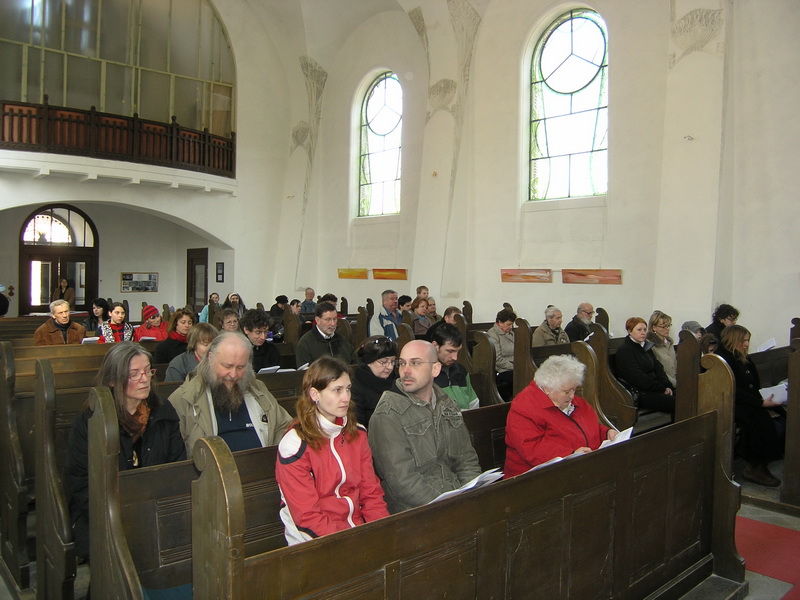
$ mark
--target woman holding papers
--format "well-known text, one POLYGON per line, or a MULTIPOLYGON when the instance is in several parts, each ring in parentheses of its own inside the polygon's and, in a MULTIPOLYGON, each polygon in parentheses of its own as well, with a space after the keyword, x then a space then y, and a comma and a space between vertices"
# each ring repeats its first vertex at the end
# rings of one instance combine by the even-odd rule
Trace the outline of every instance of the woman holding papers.
POLYGON ((388 516, 383 490, 373 468, 372 457, 365 429, 356 423, 354 407, 351 401, 351 383, 348 367, 340 360, 330 357, 321 357, 311 364, 303 379, 302 390, 296 406, 297 418, 279 443, 276 476, 282 498, 280 514, 284 523, 287 542, 291 545, 388 516))
POLYGON ((722 330, 721 341, 716 354, 725 360, 731 369, 735 380, 735 402, 734 413, 736 425, 741 427, 741 436, 736 448, 748 460, 748 465, 743 472, 743 477, 748 480, 766 486, 775 487, 780 485, 780 480, 772 475, 767 466, 770 461, 781 459, 783 455, 786 413, 783 408, 773 401, 773 396, 763 398, 760 392, 761 385, 758 372, 753 362, 748 355, 751 334, 747 329, 739 325, 731 324, 722 330))
POLYGON ((513 399, 506 424, 506 456, 504 472, 506 479, 525 472, 538 465, 558 457, 585 453, 598 449, 604 440, 614 440, 619 432, 601 424, 593 408, 583 399, 574 394, 583 381, 586 367, 575 356, 561 355, 548 358, 536 372, 533 381, 513 399))

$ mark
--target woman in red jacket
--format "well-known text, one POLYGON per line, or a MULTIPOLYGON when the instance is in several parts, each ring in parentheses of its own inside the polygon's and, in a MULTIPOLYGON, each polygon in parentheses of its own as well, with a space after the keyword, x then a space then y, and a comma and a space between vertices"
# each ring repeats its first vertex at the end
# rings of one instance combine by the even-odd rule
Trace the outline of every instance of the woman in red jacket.
POLYGON ((372 457, 365 428, 357 424, 354 407, 350 400, 350 378, 348 367, 340 360, 330 357, 321 357, 310 366, 304 377, 301 394, 297 402, 297 420, 279 443, 276 476, 282 496, 281 517, 284 523, 287 542, 291 545, 388 516, 382 488, 373 468, 372 457))
POLYGON ((603 441, 615 439, 618 432, 601 424, 593 408, 583 399, 574 394, 583 381, 586 367, 575 356, 561 355, 548 358, 536 372, 533 381, 513 399, 506 425, 506 456, 504 474, 506 478, 526 472, 533 467, 557 457, 590 452, 597 449, 603 441))

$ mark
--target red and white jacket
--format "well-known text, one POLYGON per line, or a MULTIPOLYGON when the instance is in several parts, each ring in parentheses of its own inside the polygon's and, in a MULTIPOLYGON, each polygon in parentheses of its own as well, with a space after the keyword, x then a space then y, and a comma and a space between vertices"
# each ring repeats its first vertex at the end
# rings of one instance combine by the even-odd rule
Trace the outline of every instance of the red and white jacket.
POLYGON ((298 543, 388 516, 384 495, 380 482, 374 471, 366 430, 359 424, 357 439, 347 441, 342 434, 344 420, 338 424, 332 423, 320 415, 318 419, 322 430, 328 438, 318 449, 313 449, 299 437, 295 428, 290 429, 279 442, 276 475, 282 498, 280 514, 285 526, 285 535, 289 545, 298 543))

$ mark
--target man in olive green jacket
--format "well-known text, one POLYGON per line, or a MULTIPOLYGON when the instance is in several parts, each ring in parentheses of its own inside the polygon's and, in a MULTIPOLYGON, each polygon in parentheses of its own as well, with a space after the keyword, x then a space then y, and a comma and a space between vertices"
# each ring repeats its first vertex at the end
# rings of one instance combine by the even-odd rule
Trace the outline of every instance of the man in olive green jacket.
POLYGON ((384 392, 370 421, 369 440, 377 473, 382 481, 386 502, 391 514, 428 503, 444 492, 459 488, 480 474, 479 462, 460 412, 454 401, 432 383, 441 368, 435 348, 427 341, 418 340, 406 343, 401 353, 399 363, 399 377, 393 389, 384 392))

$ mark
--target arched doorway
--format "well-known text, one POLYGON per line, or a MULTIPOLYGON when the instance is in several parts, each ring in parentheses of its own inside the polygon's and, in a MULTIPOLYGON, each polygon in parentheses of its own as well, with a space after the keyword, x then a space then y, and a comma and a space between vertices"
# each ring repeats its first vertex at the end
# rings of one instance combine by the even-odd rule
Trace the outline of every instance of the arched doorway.
POLYGON ((54 204, 36 210, 25 221, 20 232, 19 265, 19 315, 43 312, 48 312, 52 293, 62 278, 66 278, 75 291, 75 301, 72 311, 87 310, 98 292, 98 263, 99 241, 96 227, 87 215, 78 209, 65 204, 54 204))

